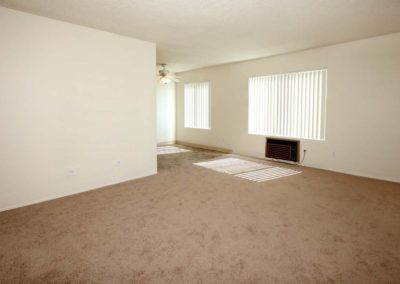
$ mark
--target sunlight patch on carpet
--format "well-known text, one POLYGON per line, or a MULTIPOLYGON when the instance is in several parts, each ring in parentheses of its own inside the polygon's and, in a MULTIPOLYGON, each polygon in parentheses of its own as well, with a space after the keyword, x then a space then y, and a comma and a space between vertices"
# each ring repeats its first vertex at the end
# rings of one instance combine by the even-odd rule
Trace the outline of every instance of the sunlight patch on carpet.
POLYGON ((297 174, 301 173, 301 171, 296 171, 294 170, 277 167, 272 167, 270 168, 248 172, 235 175, 237 177, 253 181, 260 182, 286 177, 297 174))
POLYGON ((291 176, 302 172, 289 169, 267 165, 246 160, 235 158, 223 158, 223 159, 194 163, 194 165, 202 167, 213 170, 219 172, 231 175, 248 180, 258 182, 262 182, 271 180, 291 176))
POLYGON ((226 158, 204 162, 194 163, 194 165, 200 166, 206 168, 223 173, 230 174, 235 174, 252 171, 271 167, 271 166, 253 162, 245 160, 234 158, 226 158))
POLYGON ((192 152, 189 150, 173 146, 158 146, 157 149, 157 155, 172 154, 186 152, 192 152))

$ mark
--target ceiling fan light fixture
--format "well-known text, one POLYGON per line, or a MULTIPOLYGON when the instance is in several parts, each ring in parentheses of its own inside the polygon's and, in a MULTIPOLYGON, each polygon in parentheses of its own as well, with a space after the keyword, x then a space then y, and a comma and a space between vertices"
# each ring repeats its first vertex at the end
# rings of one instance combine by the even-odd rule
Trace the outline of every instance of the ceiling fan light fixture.
POLYGON ((163 68, 162 69, 158 71, 158 82, 162 84, 168 84, 172 82, 179 82, 180 77, 174 76, 176 75, 170 72, 171 71, 166 70, 166 64, 161 64, 159 65, 163 68))
POLYGON ((166 77, 161 77, 159 81, 161 84, 167 84, 171 82, 171 79, 170 79, 166 77))

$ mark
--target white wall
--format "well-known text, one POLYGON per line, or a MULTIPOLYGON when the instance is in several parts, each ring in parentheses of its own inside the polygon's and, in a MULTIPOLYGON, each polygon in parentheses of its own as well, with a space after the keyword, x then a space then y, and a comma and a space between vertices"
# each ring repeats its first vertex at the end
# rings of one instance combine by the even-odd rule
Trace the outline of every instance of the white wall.
POLYGON ((328 68, 328 91, 326 141, 322 142, 306 140, 301 141, 301 149, 308 149, 304 165, 359 175, 395 181, 400 181, 400 33, 384 36, 267 58, 201 69, 178 74, 184 78, 184 82, 211 81, 211 130, 203 130, 187 129, 183 127, 183 83, 177 84, 177 140, 182 141, 231 149, 237 153, 260 157, 264 156, 265 137, 247 135, 248 111, 248 77, 253 76, 323 68, 328 68))
POLYGON ((157 142, 159 143, 174 142, 176 139, 176 108, 175 83, 163 84, 157 83, 156 94, 157 92, 157 142))
POLYGON ((24 13, 0 7, 0 158, 0 210, 88 190, 156 173, 155 84, 155 45, 150 43, 24 13))

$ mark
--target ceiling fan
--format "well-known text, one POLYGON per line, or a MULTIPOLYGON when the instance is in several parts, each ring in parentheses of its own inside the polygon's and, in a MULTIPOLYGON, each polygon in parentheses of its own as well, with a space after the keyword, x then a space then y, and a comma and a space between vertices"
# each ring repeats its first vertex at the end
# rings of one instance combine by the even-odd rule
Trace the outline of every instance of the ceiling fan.
POLYGON ((157 74, 158 80, 161 84, 167 84, 171 82, 180 82, 181 77, 176 76, 172 73, 169 71, 165 69, 166 65, 167 64, 160 64, 162 68, 162 69, 158 71, 159 73, 157 74))

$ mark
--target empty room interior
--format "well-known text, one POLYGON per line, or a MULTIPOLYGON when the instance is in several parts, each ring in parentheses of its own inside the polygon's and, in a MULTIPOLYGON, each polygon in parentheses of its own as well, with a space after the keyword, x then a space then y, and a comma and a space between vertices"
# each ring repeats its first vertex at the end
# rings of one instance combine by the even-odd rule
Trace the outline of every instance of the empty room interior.
POLYGON ((400 283, 400 0, 200 0, 54 0, 0 0, 0 283, 400 283))

